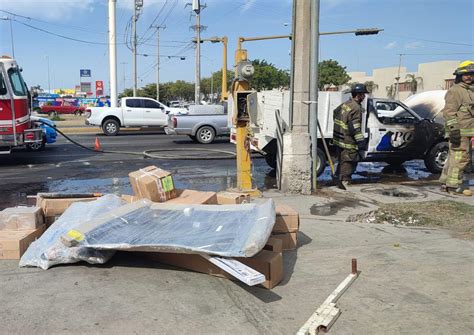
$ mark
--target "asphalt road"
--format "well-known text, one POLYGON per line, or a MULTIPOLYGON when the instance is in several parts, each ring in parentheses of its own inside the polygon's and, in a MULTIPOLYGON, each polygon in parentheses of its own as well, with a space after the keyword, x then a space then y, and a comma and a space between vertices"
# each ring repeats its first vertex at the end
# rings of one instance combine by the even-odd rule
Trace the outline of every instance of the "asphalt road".
MULTIPOLYGON (((187 136, 169 136, 161 132, 139 132, 131 134, 124 134, 114 137, 107 137, 101 134, 93 135, 69 135, 72 139, 92 149, 97 137, 103 150, 131 152, 135 152, 139 155, 132 155, 117 153, 99 153, 85 150, 71 143, 60 136, 55 144, 47 145, 43 152, 29 152, 24 149, 17 150, 8 155, 0 155, 0 195, 0 208, 26 203, 26 195, 35 194, 39 192, 103 192, 121 194, 132 194, 128 179, 128 173, 146 166, 154 165, 173 172, 177 187, 216 191, 236 186, 236 162, 230 155, 205 152, 194 152, 199 148, 235 152, 235 147, 226 139, 217 139, 215 143, 208 145, 203 145, 192 142, 187 136), (146 158, 139 154, 144 151, 157 149, 172 150, 161 153, 165 155, 196 156, 206 157, 212 155, 227 159, 207 160, 177 160, 146 158)), ((272 188, 276 179, 266 176, 271 170, 261 158, 255 157, 253 175, 259 188, 272 188)))
MULTIPOLYGON (((124 133, 114 137, 108 137, 100 133, 96 134, 68 135, 74 140, 92 149, 97 137, 103 150, 129 152, 134 152, 138 155, 115 153, 101 153, 85 150, 71 143, 60 135, 56 144, 48 145, 43 152, 29 152, 22 148, 9 155, 0 155, 0 209, 11 206, 27 204, 26 196, 42 192, 97 192, 121 194, 133 194, 128 179, 129 172, 151 165, 155 165, 173 173, 177 187, 208 191, 218 191, 236 186, 236 161, 228 155, 217 154, 224 159, 206 160, 183 160, 144 158, 143 151, 157 149, 168 150, 161 155, 195 156, 205 158, 217 153, 195 152, 198 148, 234 152, 235 148, 225 137, 209 145, 203 145, 192 142, 187 136, 169 136, 161 132, 144 132, 124 133)), ((410 182, 435 184, 438 177, 428 172, 421 161, 411 161, 405 163, 403 168, 399 169, 388 168, 385 163, 361 163, 354 178, 355 183, 365 184, 376 183, 397 183, 410 182)), ((254 185, 263 190, 275 188, 276 182, 271 170, 259 155, 255 155, 253 161, 253 171, 254 185)), ((331 184, 330 171, 328 167, 319 179, 321 188, 331 184)), ((466 177, 472 179, 472 173, 466 177)))

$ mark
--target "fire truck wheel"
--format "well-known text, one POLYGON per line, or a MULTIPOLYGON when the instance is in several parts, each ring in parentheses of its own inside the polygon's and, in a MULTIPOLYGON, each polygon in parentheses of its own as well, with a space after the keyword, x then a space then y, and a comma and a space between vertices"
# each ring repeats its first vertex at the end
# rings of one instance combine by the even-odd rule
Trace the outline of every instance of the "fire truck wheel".
POLYGON ((113 119, 109 119, 105 120, 102 126, 103 131, 105 135, 110 136, 115 136, 119 133, 119 129, 120 127, 119 122, 113 119))

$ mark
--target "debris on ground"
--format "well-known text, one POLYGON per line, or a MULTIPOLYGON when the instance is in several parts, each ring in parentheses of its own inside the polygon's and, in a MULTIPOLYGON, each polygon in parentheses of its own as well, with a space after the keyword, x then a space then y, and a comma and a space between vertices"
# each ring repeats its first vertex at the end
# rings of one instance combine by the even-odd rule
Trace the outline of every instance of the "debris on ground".
POLYGON ((390 204, 384 204, 375 210, 360 214, 349 216, 346 221, 351 222, 387 224, 406 226, 410 226, 431 227, 447 229, 457 233, 466 238, 474 239, 474 206, 460 202, 448 200, 439 200, 437 201, 415 202, 409 202, 390 204))
POLYGON ((126 250, 162 263, 177 267, 243 282, 249 285, 261 284, 265 288, 271 289, 280 283, 284 276, 282 251, 296 249, 298 244, 299 214, 288 206, 275 206, 271 199, 252 202, 248 195, 235 192, 225 191, 217 193, 175 188, 172 174, 155 166, 149 166, 129 174, 130 182, 134 191, 133 195, 41 193, 29 198, 36 201, 36 206, 8 208, 0 213, 0 259, 20 259, 20 267, 32 266, 47 269, 55 265, 84 261, 94 265, 107 262, 117 250, 126 250))

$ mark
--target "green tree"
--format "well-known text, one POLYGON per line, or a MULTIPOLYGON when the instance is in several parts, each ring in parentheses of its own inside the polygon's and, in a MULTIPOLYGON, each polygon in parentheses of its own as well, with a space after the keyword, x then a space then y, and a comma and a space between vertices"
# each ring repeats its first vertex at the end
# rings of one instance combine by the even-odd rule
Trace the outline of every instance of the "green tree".
POLYGON ((407 74, 405 78, 407 79, 407 83, 409 83, 411 93, 414 94, 417 92, 418 87, 419 83, 421 86, 423 83, 423 78, 421 77, 416 77, 415 74, 407 74))
POLYGON ((319 90, 323 90, 327 87, 331 85, 340 86, 348 83, 351 78, 346 71, 346 67, 341 66, 337 61, 331 59, 319 62, 319 90))
POLYGON ((264 60, 254 59, 252 63, 255 69, 255 73, 250 81, 250 87, 258 91, 269 89, 284 87, 288 87, 290 83, 290 77, 289 72, 285 70, 279 69, 272 64, 264 60))

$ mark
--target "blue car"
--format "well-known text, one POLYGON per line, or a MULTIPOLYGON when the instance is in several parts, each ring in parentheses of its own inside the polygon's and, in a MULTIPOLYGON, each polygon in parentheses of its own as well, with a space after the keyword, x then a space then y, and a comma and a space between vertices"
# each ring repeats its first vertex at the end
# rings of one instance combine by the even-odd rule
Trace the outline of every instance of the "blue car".
POLYGON ((27 144, 27 150, 32 151, 37 151, 44 150, 46 144, 55 143, 57 138, 57 133, 55 129, 56 127, 55 122, 48 119, 35 116, 31 116, 31 121, 42 121, 37 123, 38 126, 43 129, 44 135, 43 141, 39 143, 33 143, 27 144), (46 123, 46 125, 40 122, 46 123))

